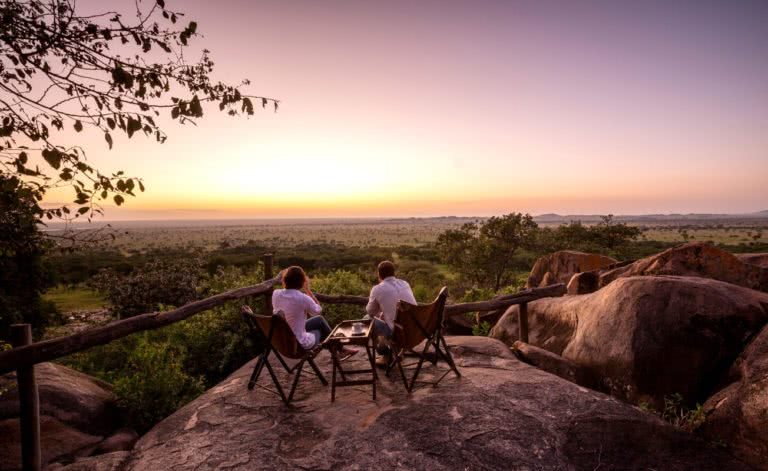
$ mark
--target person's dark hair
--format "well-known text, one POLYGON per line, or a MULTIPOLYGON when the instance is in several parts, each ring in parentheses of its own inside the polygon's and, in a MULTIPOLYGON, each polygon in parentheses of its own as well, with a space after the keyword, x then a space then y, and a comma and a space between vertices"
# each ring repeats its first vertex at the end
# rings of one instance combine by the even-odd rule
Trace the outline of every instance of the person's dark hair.
POLYGON ((379 263, 377 269, 379 278, 383 280, 384 279, 390 276, 395 276, 395 268, 394 264, 390 261, 383 261, 379 263))
POLYGON ((306 275, 302 268, 298 266, 291 266, 284 270, 282 279, 284 288, 289 289, 302 289, 306 278, 306 275))

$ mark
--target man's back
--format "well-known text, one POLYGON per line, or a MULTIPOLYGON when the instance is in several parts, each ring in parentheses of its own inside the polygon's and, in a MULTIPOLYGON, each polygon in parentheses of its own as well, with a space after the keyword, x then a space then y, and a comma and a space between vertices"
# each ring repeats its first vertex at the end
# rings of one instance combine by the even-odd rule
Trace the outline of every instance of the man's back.
POLYGON ((394 327, 394 322, 396 314, 397 304, 400 300, 413 304, 417 304, 410 285, 405 280, 399 279, 393 276, 389 276, 371 289, 369 300, 366 310, 369 315, 373 317, 381 317, 392 330, 394 327))

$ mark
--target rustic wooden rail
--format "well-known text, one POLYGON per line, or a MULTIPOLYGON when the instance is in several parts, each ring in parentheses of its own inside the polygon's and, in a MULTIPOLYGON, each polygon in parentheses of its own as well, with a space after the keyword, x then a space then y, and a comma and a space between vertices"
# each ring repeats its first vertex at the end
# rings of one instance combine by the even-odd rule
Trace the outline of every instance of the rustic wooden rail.
MULTIPOLYGON (((271 310, 271 294, 279 278, 273 277, 273 254, 266 254, 263 258, 265 281, 259 284, 229 291, 187 304, 171 311, 148 313, 116 321, 63 337, 32 343, 30 326, 25 324, 14 326, 14 349, 0 353, 0 375, 16 370, 21 413, 20 418, 22 433, 22 461, 24 469, 39 470, 41 465, 40 447, 38 391, 34 375, 34 365, 59 358, 119 339, 138 332, 160 328, 181 321, 199 313, 221 305, 227 302, 254 296, 263 296, 267 313, 271 310)), ((536 288, 486 301, 453 304, 445 306, 445 315, 450 316, 479 311, 494 311, 520 304, 519 317, 520 339, 528 343, 527 303, 544 297, 561 296, 566 292, 565 285, 559 284, 543 288, 536 288)), ((317 293, 317 298, 321 303, 338 304, 367 305, 368 297, 344 295, 327 295, 317 293)))

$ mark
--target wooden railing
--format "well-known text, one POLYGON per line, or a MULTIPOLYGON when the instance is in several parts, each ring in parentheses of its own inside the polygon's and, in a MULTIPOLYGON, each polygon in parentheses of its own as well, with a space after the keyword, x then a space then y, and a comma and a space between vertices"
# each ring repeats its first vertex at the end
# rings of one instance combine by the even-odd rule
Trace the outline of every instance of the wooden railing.
MULTIPOLYGON (((148 313, 116 321, 69 335, 39 342, 32 342, 31 327, 27 324, 14 325, 11 330, 13 349, 0 353, 0 375, 16 370, 20 408, 20 419, 23 469, 39 470, 41 466, 39 413, 39 398, 34 373, 34 365, 59 358, 119 339, 138 332, 160 328, 181 321, 199 313, 235 300, 256 296, 264 296, 266 313, 271 311, 271 294, 277 281, 273 274, 273 258, 270 253, 263 256, 265 281, 259 284, 229 291, 187 304, 171 311, 148 313)), ((465 313, 495 311, 519 304, 519 332, 521 341, 528 342, 527 303, 545 297, 560 296, 566 293, 565 285, 560 284, 542 288, 532 289, 486 301, 445 305, 445 315, 449 317, 465 313)), ((367 305, 368 297, 344 295, 328 295, 317 293, 317 298, 321 303, 336 304, 367 305)))

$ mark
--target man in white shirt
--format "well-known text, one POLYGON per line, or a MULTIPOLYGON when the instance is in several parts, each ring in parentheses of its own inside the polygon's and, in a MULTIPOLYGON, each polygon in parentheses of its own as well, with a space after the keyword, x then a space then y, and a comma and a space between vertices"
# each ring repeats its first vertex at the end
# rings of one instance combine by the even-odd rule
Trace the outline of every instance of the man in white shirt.
MULTIPOLYGON (((366 307, 367 317, 374 319, 374 334, 389 339, 394 331, 394 327, 397 305, 400 300, 413 304, 417 304, 410 285, 404 280, 395 277, 395 265, 389 261, 382 261, 377 268, 379 283, 371 289, 368 303, 366 307)), ((377 360, 377 365, 386 365, 387 359, 383 357, 377 360)), ((389 354, 384 353, 380 350, 383 355, 389 354)))

